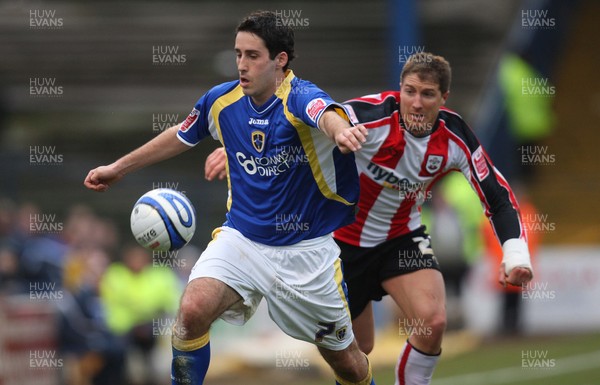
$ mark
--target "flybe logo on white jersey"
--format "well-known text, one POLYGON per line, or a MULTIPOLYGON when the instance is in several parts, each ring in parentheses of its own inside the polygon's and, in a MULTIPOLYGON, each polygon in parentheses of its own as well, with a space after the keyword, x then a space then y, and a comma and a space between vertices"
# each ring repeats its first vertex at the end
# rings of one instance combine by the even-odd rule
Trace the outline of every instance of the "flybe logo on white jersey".
POLYGON ((269 124, 269 120, 267 119, 257 119, 250 117, 249 120, 248 124, 251 125, 267 125, 269 124))

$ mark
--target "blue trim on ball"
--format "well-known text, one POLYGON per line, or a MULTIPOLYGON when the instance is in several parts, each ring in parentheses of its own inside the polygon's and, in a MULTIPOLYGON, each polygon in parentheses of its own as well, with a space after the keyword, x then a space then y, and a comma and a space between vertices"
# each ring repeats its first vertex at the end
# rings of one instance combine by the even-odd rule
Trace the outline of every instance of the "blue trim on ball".
POLYGON ((189 228, 193 225, 194 221, 195 213, 192 205, 187 199, 183 199, 181 196, 172 194, 167 192, 160 192, 159 195, 166 199, 170 203, 177 213, 180 223, 184 226, 189 228), (189 219, 185 222, 178 208, 174 202, 175 200, 179 202, 185 210, 189 219))
POLYGON ((137 204, 146 204, 150 206, 156 210, 162 219, 164 223, 168 233, 171 245, 169 250, 174 250, 182 248, 187 242, 176 229, 173 223, 165 211, 161 204, 154 199, 148 196, 144 196, 138 200, 137 204))

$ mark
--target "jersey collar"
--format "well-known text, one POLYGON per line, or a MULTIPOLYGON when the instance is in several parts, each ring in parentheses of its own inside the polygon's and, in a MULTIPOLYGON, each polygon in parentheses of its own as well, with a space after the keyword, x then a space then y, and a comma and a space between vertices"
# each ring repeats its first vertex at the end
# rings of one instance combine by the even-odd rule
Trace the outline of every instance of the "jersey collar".
POLYGON ((439 113, 435 121, 432 129, 428 134, 420 136, 419 135, 415 135, 406 128, 403 118, 400 118, 400 119, 399 123, 401 128, 412 136, 416 138, 422 138, 430 136, 436 132, 440 125, 440 120, 439 113))

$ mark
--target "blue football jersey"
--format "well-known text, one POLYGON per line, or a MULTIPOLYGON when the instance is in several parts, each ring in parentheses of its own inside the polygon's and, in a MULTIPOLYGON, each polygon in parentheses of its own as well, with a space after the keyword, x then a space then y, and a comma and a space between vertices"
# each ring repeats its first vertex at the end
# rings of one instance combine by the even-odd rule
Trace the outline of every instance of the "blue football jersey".
POLYGON ((353 154, 342 155, 336 145, 318 128, 317 123, 323 112, 330 106, 347 119, 344 108, 332 100, 327 94, 310 82, 295 77, 292 71, 288 70, 285 79, 270 99, 261 106, 256 106, 250 98, 244 95, 238 80, 216 86, 201 97, 188 117, 180 126, 177 137, 188 145, 194 145, 209 135, 221 142, 226 152, 229 193, 225 225, 236 229, 250 239, 262 243, 275 246, 288 245, 327 234, 340 227, 353 222, 359 190, 358 178, 353 154))

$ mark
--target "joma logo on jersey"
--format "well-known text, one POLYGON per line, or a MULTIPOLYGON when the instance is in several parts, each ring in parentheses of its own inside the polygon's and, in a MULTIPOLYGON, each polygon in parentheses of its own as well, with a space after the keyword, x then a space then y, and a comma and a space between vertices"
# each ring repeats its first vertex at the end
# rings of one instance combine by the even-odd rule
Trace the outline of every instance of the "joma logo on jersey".
POLYGON ((252 144, 256 151, 261 152, 263 151, 264 147, 265 140, 265 136, 264 132, 260 131, 253 131, 251 135, 251 140, 252 144))
POLYGON ((262 126, 270 124, 268 119, 257 119, 250 117, 248 123, 250 125, 262 125, 262 126))

